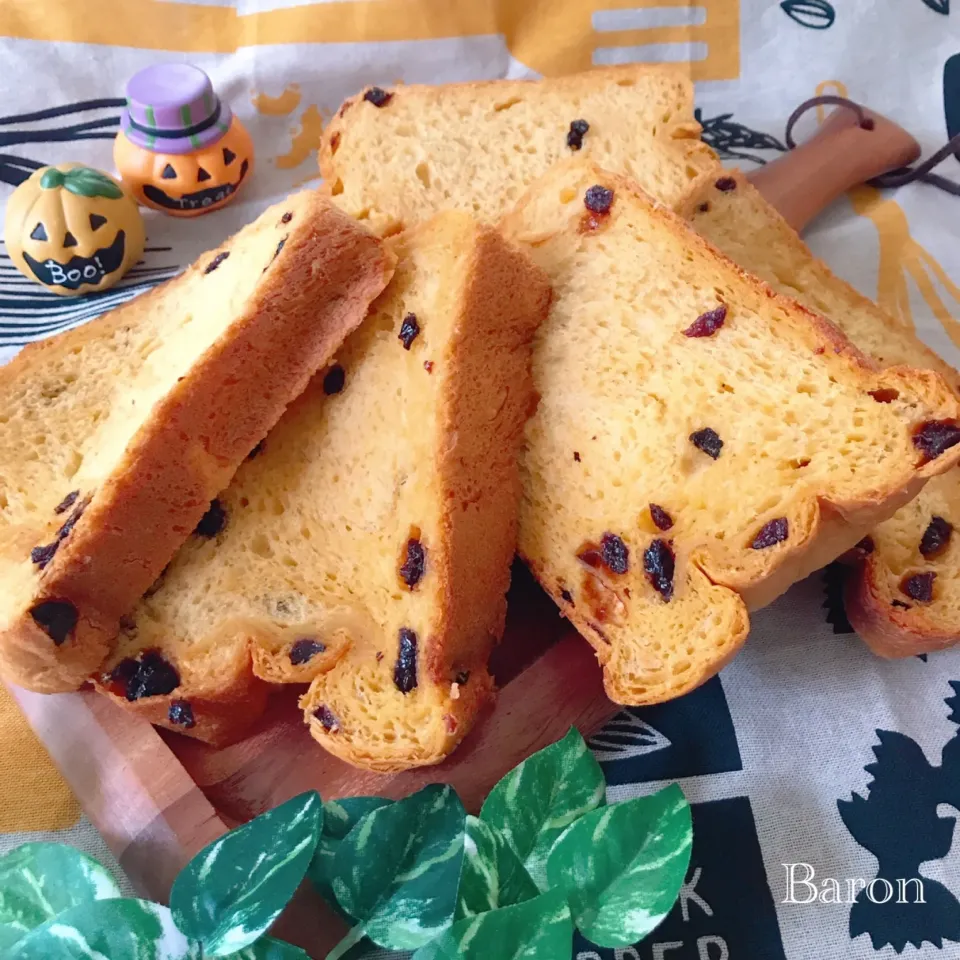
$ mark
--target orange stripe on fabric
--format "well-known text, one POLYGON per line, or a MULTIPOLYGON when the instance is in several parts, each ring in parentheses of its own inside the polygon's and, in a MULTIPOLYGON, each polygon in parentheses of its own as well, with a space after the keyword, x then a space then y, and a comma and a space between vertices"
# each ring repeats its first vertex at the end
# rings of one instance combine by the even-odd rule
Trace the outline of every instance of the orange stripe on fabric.
POLYGON ((233 52, 243 46, 295 43, 377 42, 477 35, 496 32, 494 5, 481 3, 456 4, 446 0, 416 0, 415 4, 399 0, 356 0, 300 6, 241 16, 232 8, 156 2, 152 0, 126 0, 113 6, 109 17, 104 17, 102 0, 4 0, 0 6, 0 35, 9 37, 170 50, 180 52, 233 52))
POLYGON ((103 17, 101 0, 0 0, 0 35, 56 42, 73 42, 194 53, 198 52, 231 53, 242 47, 272 44, 412 41, 502 34, 511 53, 524 64, 548 76, 590 68, 596 49, 619 45, 629 47, 698 40, 707 44, 707 59, 692 63, 690 70, 695 79, 735 79, 739 74, 740 0, 694 0, 693 7, 705 10, 706 23, 692 27, 640 29, 610 32, 593 30, 594 13, 629 8, 689 7, 687 0, 431 0, 342 0, 330 3, 314 3, 240 16, 231 8, 141 0, 124 0, 103 17))
POLYGON ((80 819, 81 809, 70 788, 53 763, 45 748, 34 733, 9 692, 0 683, 0 742, 3 748, 0 752, 0 833, 6 834, 39 831, 55 831, 73 826, 80 819))

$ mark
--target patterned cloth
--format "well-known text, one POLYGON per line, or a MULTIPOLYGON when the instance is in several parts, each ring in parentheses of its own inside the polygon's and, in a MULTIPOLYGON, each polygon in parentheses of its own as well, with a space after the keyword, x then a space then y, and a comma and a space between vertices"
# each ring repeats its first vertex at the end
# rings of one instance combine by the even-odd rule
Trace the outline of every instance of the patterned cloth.
MULTIPOLYGON (((344 98, 363 85, 547 75, 639 59, 688 62, 706 139, 728 163, 750 167, 778 156, 785 119, 796 104, 817 93, 845 93, 906 125, 929 153, 960 128, 960 25, 947 0, 782 0, 550 0, 469 0, 122 0, 2 0, 0 18, 0 193, 3 197, 38 165, 75 159, 108 170, 126 77, 150 63, 183 58, 203 67, 255 137, 259 167, 238 203, 200 220, 182 221, 148 213, 148 251, 117 291, 74 301, 57 299, 18 277, 7 258, 0 259, 0 360, 26 342, 84 320, 170 275, 276 198, 316 178, 316 146, 322 125, 344 98)), ((816 574, 755 618, 750 642, 731 667, 688 698, 659 707, 626 711, 593 742, 609 776, 611 800, 629 797, 678 779, 695 807, 694 861, 681 901, 659 931, 638 947, 605 951, 577 941, 576 960, 861 960, 878 957, 960 957, 960 846, 953 820, 960 805, 960 650, 888 664, 871 656, 850 631, 833 572, 816 574), (821 902, 850 899, 847 881, 879 877, 893 881, 921 877, 925 886, 924 904, 821 902), (787 903, 786 864, 809 864, 820 892, 826 877, 840 881, 813 903, 787 903)), ((862 187, 821 217, 808 240, 836 271, 908 323, 955 364, 960 334, 960 252, 954 239, 960 200, 919 184, 889 195, 862 187)), ((7 695, 0 698, 0 850, 37 836, 65 839, 109 860, 102 844, 7 695)), ((810 887, 797 884, 794 900, 808 899, 810 887)), ((943 172, 960 174, 950 159, 943 172)))

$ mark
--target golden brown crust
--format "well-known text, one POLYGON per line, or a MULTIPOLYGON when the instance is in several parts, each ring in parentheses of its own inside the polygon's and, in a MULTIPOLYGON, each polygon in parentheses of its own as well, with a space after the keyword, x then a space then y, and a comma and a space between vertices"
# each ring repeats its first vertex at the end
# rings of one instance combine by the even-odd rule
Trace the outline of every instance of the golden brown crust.
MULTIPOLYGON (((156 405, 127 448, 122 459, 38 580, 31 599, 0 635, 0 669, 8 680, 42 693, 76 689, 95 671, 108 653, 120 619, 145 592, 224 486, 238 465, 363 316, 368 302, 383 288, 392 272, 392 262, 376 240, 336 209, 317 199, 311 202, 308 217, 296 217, 282 251, 266 269, 266 277, 225 336, 197 360, 190 373, 156 405), (29 611, 47 599, 71 603, 79 613, 78 624, 66 643, 51 650, 51 639, 34 621, 29 611)), ((5 377, 21 376, 25 364, 39 362, 45 352, 59 349, 54 340, 27 352, 26 358, 3 371, 5 377)), ((137 301, 122 308, 122 322, 137 323, 137 301)), ((157 298, 176 288, 177 281, 150 296, 157 298)), ((97 337, 96 321, 83 331, 85 336, 97 337)))
POLYGON ((847 575, 844 596, 845 609, 850 623, 861 638, 874 653, 885 658, 900 658, 934 652, 953 646, 960 640, 960 632, 953 630, 946 631, 928 619, 922 607, 912 604, 906 606, 904 598, 895 596, 889 586, 889 571, 881 556, 871 556, 862 561, 847 575))
MULTIPOLYGON (((903 343, 909 353, 909 366, 928 368, 939 374, 955 393, 960 387, 960 374, 900 321, 885 312, 876 304, 834 273, 826 263, 814 255, 797 232, 786 222, 776 209, 766 202, 742 171, 735 169, 724 169, 722 178, 734 180, 736 190, 720 195, 715 188, 716 172, 706 173, 692 186, 688 194, 675 205, 674 209, 697 229, 702 215, 699 207, 748 198, 749 203, 762 207, 765 223, 776 236, 776 244, 785 255, 784 259, 810 268, 818 286, 828 287, 847 303, 870 315, 877 328, 886 332, 890 341, 903 343)), ((859 347, 855 330, 845 328, 841 317, 835 321, 824 311, 813 311, 798 301, 798 306, 836 326, 859 347)), ((817 296, 818 290, 797 290, 817 296)), ((725 255, 737 260, 731 251, 724 250, 725 255)), ((791 298, 789 290, 780 294, 791 298)), ((750 270, 752 265, 748 262, 744 265, 750 270)), ((774 278, 760 277, 768 282, 774 278)))
MULTIPOLYGON (((201 642, 202 647, 215 653, 215 663, 211 667, 210 659, 196 658, 176 663, 180 678, 178 687, 170 695, 154 695, 130 702, 110 680, 120 658, 116 652, 107 662, 103 671, 93 678, 96 688, 127 710, 154 724, 219 747, 238 741, 262 714, 272 691, 281 683, 307 684, 319 670, 329 669, 346 650, 346 639, 324 635, 327 650, 302 667, 292 667, 283 655, 289 646, 289 632, 263 619, 231 618, 217 624, 201 642), (170 719, 170 707, 174 704, 189 704, 192 727, 170 719)), ((159 652, 173 660, 179 659, 161 647, 159 652)))
MULTIPOLYGON (((894 356, 936 372, 954 392, 960 385, 960 374, 916 337, 907 325, 886 313, 835 274, 808 249, 800 237, 762 197, 739 170, 724 171, 724 175, 735 182, 735 190, 718 193, 713 176, 703 177, 678 207, 680 213, 710 236, 722 236, 735 257, 766 275, 771 272, 795 294, 825 307, 829 306, 852 339, 875 344, 887 361, 894 356), (752 226, 764 231, 751 240, 741 232, 752 226), (775 244, 777 251, 775 259, 766 248, 775 244)), ((888 522, 896 531, 875 530, 871 539, 873 553, 853 552, 846 560, 852 567, 846 584, 846 608, 851 623, 870 648, 885 657, 903 657, 942 649, 960 641, 960 623, 951 612, 951 598, 935 598, 932 606, 914 603, 896 589, 904 561, 899 543, 912 539, 918 545, 931 516, 943 513, 948 517, 951 498, 938 484, 922 488, 915 482, 903 490, 902 502, 921 498, 888 522)), ((951 580, 956 561, 951 555, 929 561, 916 552, 911 559, 917 571, 935 572, 943 582, 951 580)), ((896 389, 898 377, 906 377, 914 385, 920 373, 902 367, 888 366, 891 388, 896 389)), ((943 471, 943 463, 938 460, 918 471, 921 479, 943 471)), ((936 384, 927 394, 929 403, 936 403, 936 384)))
POLYGON ((168 695, 151 696, 131 702, 110 689, 109 677, 98 677, 95 682, 96 689, 123 708, 153 724, 218 747, 226 746, 240 739, 265 710, 272 686, 253 675, 248 656, 245 663, 238 661, 232 674, 215 688, 207 691, 191 690, 188 685, 168 695), (182 708, 187 705, 189 714, 182 708))
POLYGON ((448 757, 470 731, 485 708, 493 704, 496 696, 493 681, 484 667, 480 665, 465 687, 459 687, 455 698, 438 688, 433 691, 436 697, 434 709, 438 722, 432 724, 430 731, 422 730, 422 740, 416 753, 402 756, 387 754, 357 740, 340 737, 335 730, 326 729, 317 713, 322 704, 319 688, 312 686, 300 700, 300 705, 304 712, 304 721, 313 737, 329 753, 354 766, 383 773, 389 773, 438 764, 448 757))
MULTIPOLYGON (((683 543, 676 543, 678 572, 686 564, 689 579, 683 591, 678 587, 673 606, 688 601, 692 593, 706 594, 698 609, 708 610, 718 625, 695 658, 688 649, 683 672, 660 669, 664 653, 634 651, 649 661, 649 675, 662 677, 640 689, 622 676, 618 657, 626 646, 621 636, 626 626, 640 634, 648 627, 641 612, 630 618, 630 585, 635 595, 644 587, 628 577, 618 581, 584 567, 578 575, 590 580, 572 603, 566 599, 547 558, 529 555, 529 546, 542 541, 532 533, 520 542, 535 575, 597 652, 603 664, 607 694, 619 702, 639 705, 669 699, 694 688, 722 667, 743 643, 748 627, 746 610, 770 602, 791 584, 852 547, 870 527, 890 516, 902 504, 915 495, 929 478, 952 468, 960 459, 959 444, 927 464, 913 449, 873 489, 842 499, 823 490, 810 496, 810 491, 799 491, 792 502, 777 504, 777 515, 789 520, 789 541, 771 550, 749 550, 735 540, 717 541, 685 551, 683 543), (601 595, 600 602, 589 603, 590 590, 601 595)), ((778 295, 763 282, 746 273, 702 238, 692 233, 678 216, 645 195, 633 182, 579 159, 557 165, 502 223, 506 235, 535 247, 548 241, 550 234, 542 229, 555 195, 563 203, 591 183, 611 188, 618 199, 629 193, 650 211, 651 231, 665 230, 682 235, 685 251, 708 256, 730 273, 757 298, 768 303, 778 330, 789 326, 794 349, 824 357, 836 377, 861 386, 863 394, 891 391, 909 397, 914 406, 904 409, 904 429, 912 431, 928 420, 959 421, 960 405, 941 377, 931 371, 894 367, 882 371, 825 319, 778 295)), ((655 637, 648 650, 659 651, 668 638, 655 637)), ((569 215, 561 212, 556 222, 566 224, 569 215)), ((624 517, 622 529, 629 530, 631 521, 624 517)), ((616 222, 616 205, 609 216, 616 222)), ((534 475, 544 467, 538 460, 534 475)))
POLYGON ((460 316, 444 364, 438 472, 442 501, 441 544, 434 548, 443 601, 421 657, 427 675, 420 678, 421 691, 434 698, 432 733, 425 732, 415 754, 387 751, 326 728, 314 712, 327 703, 330 674, 351 669, 350 656, 341 659, 329 674, 319 675, 301 702, 312 735, 327 751, 356 766, 387 772, 440 763, 472 728, 481 709, 493 699, 493 683, 485 667, 490 651, 502 635, 511 562, 516 544, 519 487, 518 460, 525 423, 537 404, 531 374, 531 341, 550 304, 550 286, 542 272, 491 228, 480 227, 464 299, 456 304, 460 316), (470 680, 457 684, 456 675, 467 675, 470 680))
POLYGON ((475 261, 449 361, 443 405, 439 475, 444 497, 443 531, 445 568, 440 571, 448 601, 426 666, 435 682, 444 683, 457 672, 485 662, 504 628, 511 562, 516 546, 520 485, 517 462, 523 440, 524 425, 537 406, 531 371, 531 341, 549 306, 552 291, 543 273, 491 228, 480 228, 475 261))
POLYGON ((894 600, 904 604, 904 600, 894 596, 888 585, 888 573, 882 557, 869 557, 848 573, 843 599, 849 623, 867 646, 878 656, 892 658, 915 656, 921 653, 932 653, 954 645, 959 638, 955 632, 945 633, 926 620, 922 609, 915 606, 894 606, 894 600))
MULTIPOLYGON (((303 702, 309 714, 333 694, 329 682, 343 680, 344 698, 366 683, 375 733, 379 721, 405 733, 369 743, 359 734, 361 718, 342 715, 350 732, 338 736, 306 717, 324 747, 355 764, 390 770, 439 762, 461 741, 493 694, 485 660, 502 630, 510 564, 516 540, 517 460, 523 425, 533 406, 529 343, 548 306, 549 287, 541 272, 490 228, 480 227, 462 213, 447 213, 386 245, 401 257, 396 277, 365 324, 337 355, 347 384, 337 396, 327 396, 322 372, 264 442, 264 449, 218 497, 228 519, 221 538, 211 542, 190 538, 156 592, 129 621, 129 643, 121 644, 106 666, 154 647, 179 668, 180 684, 169 697, 148 697, 129 706, 156 722, 197 738, 220 743, 240 735, 253 710, 237 703, 237 693, 256 677, 272 683, 314 683, 303 702), (429 506, 409 497, 399 511, 413 523, 421 522, 429 557, 411 622, 419 632, 417 687, 405 697, 394 686, 397 634, 380 626, 404 600, 383 595, 376 547, 368 540, 337 546, 327 541, 319 557, 290 540, 310 524, 311 500, 346 496, 330 485, 351 469, 346 486, 367 481, 387 491, 412 471, 410 489, 423 482, 429 506), (416 423, 432 424, 409 464, 403 458, 411 443, 401 440, 400 466, 395 469, 389 456, 372 464, 363 454, 355 467, 348 466, 347 451, 355 447, 353 410, 370 410, 365 401, 391 395, 396 387, 429 403, 436 416, 416 405, 416 423), (303 611, 271 619, 264 597, 276 597, 279 584, 264 582, 243 548, 246 515, 268 524, 274 519, 251 504, 289 490, 284 514, 298 518, 281 536, 279 519, 272 544, 311 574, 283 580, 284 588, 303 601, 303 611), (325 593, 317 587, 335 569, 341 582, 358 549, 358 570, 370 570, 372 589, 366 601, 362 589, 325 593), (229 582, 215 615, 192 620, 195 599, 182 600, 199 577, 203 597, 229 582), (411 353, 395 337, 404 310, 416 309, 425 328, 411 353), (196 726, 186 729, 165 721, 171 702, 189 701, 196 726), (337 478, 322 471, 300 476, 306 464, 288 450, 306 451, 309 463, 319 467, 324 450, 337 465, 337 478), (300 666, 290 663, 294 643, 307 636, 324 646, 300 666), (229 599, 241 596, 254 603, 241 614, 229 599)), ((338 522, 360 529, 374 517, 344 504, 338 522)))

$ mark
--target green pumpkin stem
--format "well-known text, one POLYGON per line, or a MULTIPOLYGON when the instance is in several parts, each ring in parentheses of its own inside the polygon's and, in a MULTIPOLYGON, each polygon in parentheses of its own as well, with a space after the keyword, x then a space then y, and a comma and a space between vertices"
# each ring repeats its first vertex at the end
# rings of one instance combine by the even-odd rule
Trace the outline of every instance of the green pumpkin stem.
POLYGON ((49 167, 44 172, 40 180, 40 184, 43 189, 55 189, 63 186, 64 182, 64 174, 54 167, 49 167))
POLYGON ((64 173, 54 167, 45 170, 40 180, 41 187, 45 189, 55 189, 61 187, 76 195, 89 198, 100 197, 111 199, 119 199, 124 195, 119 186, 108 176, 93 168, 81 166, 72 169, 64 173))

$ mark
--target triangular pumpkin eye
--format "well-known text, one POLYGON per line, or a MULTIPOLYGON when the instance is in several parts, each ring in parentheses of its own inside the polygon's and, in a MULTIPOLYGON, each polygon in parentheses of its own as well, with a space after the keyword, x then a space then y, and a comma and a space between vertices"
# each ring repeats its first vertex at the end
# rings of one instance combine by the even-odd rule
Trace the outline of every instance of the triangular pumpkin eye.
POLYGON ((42 222, 38 222, 30 235, 31 239, 39 241, 48 241, 48 236, 42 222))
POLYGON ((76 246, 78 242, 71 232, 67 231, 65 235, 63 243, 63 247, 66 248, 76 246))
POLYGON ((93 213, 89 215, 90 228, 95 231, 107 222, 107 218, 93 213))
POLYGON ((164 179, 172 179, 176 178, 177 174, 173 167, 168 163, 164 168, 160 176, 164 179))
POLYGON ((199 183, 210 179, 211 175, 204 168, 200 167, 198 171, 197 179, 199 183))
POLYGON ((223 160, 225 165, 231 164, 236 158, 236 154, 224 146, 223 151, 223 160))

